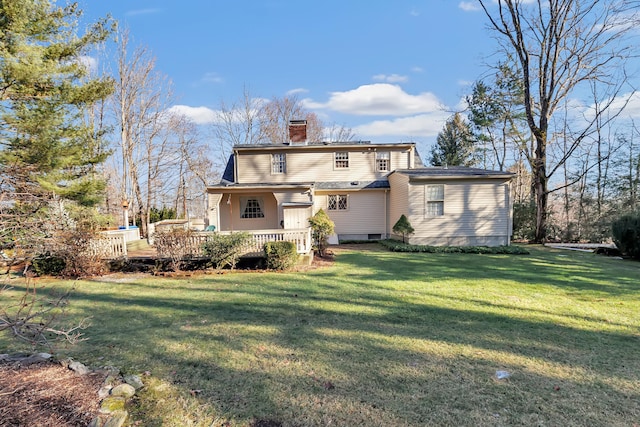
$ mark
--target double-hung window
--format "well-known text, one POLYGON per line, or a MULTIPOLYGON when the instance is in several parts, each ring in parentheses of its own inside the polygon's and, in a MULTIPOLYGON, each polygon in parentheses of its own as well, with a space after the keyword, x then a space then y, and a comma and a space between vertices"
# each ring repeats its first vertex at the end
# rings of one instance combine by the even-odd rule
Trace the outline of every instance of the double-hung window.
POLYGON ((336 152, 335 155, 335 167, 336 169, 340 169, 349 168, 349 152, 336 152))
POLYGON ((376 151, 376 155, 375 159, 376 163, 376 171, 379 172, 388 172, 390 169, 390 152, 380 152, 376 151))
POLYGON ((439 184, 437 185, 429 185, 425 186, 425 217, 436 217, 444 215, 444 184, 439 184))
POLYGON ((275 153, 271 155, 271 174, 284 174, 286 171, 286 157, 285 153, 275 153))
POLYGON ((327 209, 330 211, 342 211, 348 209, 348 198, 346 194, 341 195, 328 195, 328 204, 327 209))

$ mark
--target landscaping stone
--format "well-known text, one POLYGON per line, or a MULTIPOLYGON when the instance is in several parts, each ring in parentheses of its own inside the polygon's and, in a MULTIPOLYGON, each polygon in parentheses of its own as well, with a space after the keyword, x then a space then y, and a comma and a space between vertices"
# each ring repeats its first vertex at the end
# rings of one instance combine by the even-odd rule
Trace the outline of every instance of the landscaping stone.
POLYGON ((110 395, 113 387, 110 385, 103 385, 98 392, 98 396, 102 399, 103 399, 110 395))
POLYGON ((112 414, 117 411, 123 411, 125 406, 126 400, 124 397, 115 396, 111 396, 104 399, 101 404, 100 411, 103 414, 112 414))
POLYGON ((121 384, 115 387, 111 390, 111 394, 112 396, 128 398, 134 396, 136 391, 136 390, 132 385, 125 383, 126 384, 121 384))
POLYGON ((122 427, 126 421, 126 420, 128 416, 128 412, 123 410, 124 411, 117 411, 110 416, 110 417, 104 425, 103 427, 122 427))
POLYGON ((144 387, 144 385, 140 377, 136 375, 128 375, 124 377, 124 382, 132 386, 137 390, 143 387, 144 387))
POLYGON ((76 361, 72 361, 74 362, 69 363, 68 368, 80 375, 85 375, 89 373, 90 371, 85 365, 79 362, 76 361))

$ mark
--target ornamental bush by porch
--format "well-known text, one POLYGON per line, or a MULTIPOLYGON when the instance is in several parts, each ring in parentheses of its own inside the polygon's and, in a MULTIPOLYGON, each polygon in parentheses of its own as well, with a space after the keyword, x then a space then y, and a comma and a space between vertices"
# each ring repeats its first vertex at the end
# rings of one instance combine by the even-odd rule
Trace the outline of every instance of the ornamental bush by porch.
POLYGON ((308 219, 312 230, 312 235, 316 248, 321 256, 323 254, 328 244, 327 241, 328 237, 334 233, 335 224, 322 208, 312 217, 308 219))
POLYGON ((268 269, 281 270, 288 270, 297 264, 298 256, 296 245, 292 242, 288 241, 278 241, 276 242, 267 242, 264 246, 264 250, 266 257, 268 269))

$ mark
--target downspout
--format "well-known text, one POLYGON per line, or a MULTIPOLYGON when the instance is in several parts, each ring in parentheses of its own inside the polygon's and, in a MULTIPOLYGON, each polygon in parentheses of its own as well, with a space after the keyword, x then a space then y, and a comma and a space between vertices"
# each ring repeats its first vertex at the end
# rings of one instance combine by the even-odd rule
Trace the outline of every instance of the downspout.
POLYGON ((387 239, 389 238, 389 227, 388 229, 389 223, 389 219, 388 214, 389 216, 388 209, 388 196, 389 190, 385 189, 384 207, 385 217, 385 234, 384 238, 387 239))

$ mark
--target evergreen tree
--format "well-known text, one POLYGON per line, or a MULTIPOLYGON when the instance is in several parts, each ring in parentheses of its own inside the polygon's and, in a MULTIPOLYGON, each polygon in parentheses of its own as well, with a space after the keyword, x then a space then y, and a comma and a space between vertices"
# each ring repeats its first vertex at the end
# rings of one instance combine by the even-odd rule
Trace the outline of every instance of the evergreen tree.
POLYGON ((110 20, 106 19, 96 23, 83 35, 77 35, 77 27, 81 12, 75 2, 63 7, 57 7, 50 0, 3 0, 0 4, 0 170, 4 193, 42 197, 54 194, 65 199, 73 200, 82 205, 92 205, 99 201, 105 183, 95 177, 95 166, 105 160, 107 154, 102 139, 87 123, 85 116, 88 108, 111 93, 113 84, 109 78, 90 79, 85 55, 95 44, 105 40, 112 30, 110 20))
POLYGON ((412 234, 415 230, 411 225, 407 217, 403 213, 398 220, 394 225, 392 229, 396 234, 401 234, 403 239, 403 243, 405 243, 405 236, 412 234))
POLYGON ((96 22, 81 36, 77 30, 81 13, 76 2, 59 8, 51 0, 1 0, 0 5, 0 193, 0 241, 34 245, 34 241, 45 234, 43 225, 54 222, 51 218, 51 206, 64 206, 80 220, 88 219, 87 210, 75 208, 92 206, 100 201, 106 183, 98 177, 96 168, 108 155, 101 133, 93 128, 87 118, 89 109, 112 93, 113 83, 110 78, 90 78, 87 60, 90 49, 107 38, 114 28, 109 18, 96 22))
POLYGON ((461 114, 456 113, 446 122, 443 130, 438 134, 436 144, 432 149, 431 154, 431 164, 434 166, 471 166, 475 163, 474 144, 473 134, 468 123, 464 119, 461 114))

